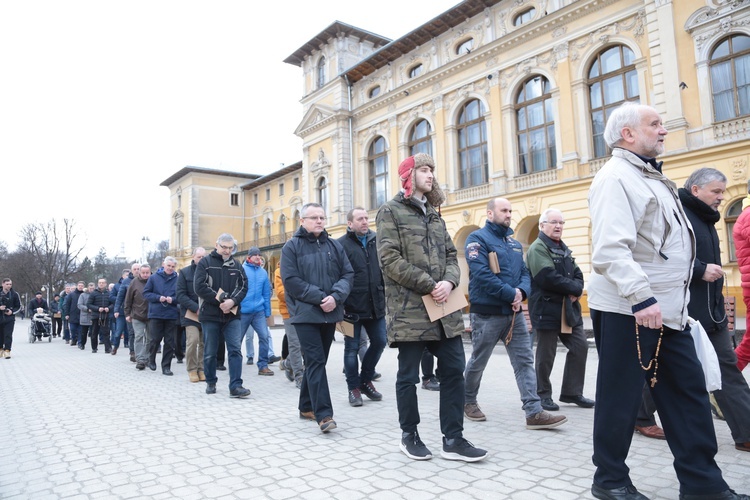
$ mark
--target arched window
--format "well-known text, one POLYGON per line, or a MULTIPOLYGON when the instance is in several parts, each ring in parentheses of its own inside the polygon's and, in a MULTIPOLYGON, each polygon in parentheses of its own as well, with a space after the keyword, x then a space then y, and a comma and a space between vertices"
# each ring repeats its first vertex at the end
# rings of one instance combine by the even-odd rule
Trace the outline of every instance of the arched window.
POLYGON ((414 78, 422 74, 423 69, 423 65, 420 63, 410 68, 408 74, 409 74, 409 78, 414 78))
POLYGON ((286 241, 286 215, 282 214, 279 220, 279 232, 281 236, 281 241, 286 241))
POLYGON ((368 152, 369 178, 370 202, 370 208, 375 210, 387 201, 388 162, 385 138, 381 137, 377 137, 372 143, 368 152))
POLYGON ((265 225, 265 236, 269 242, 266 244, 270 243, 271 234, 272 230, 272 226, 271 219, 267 217, 265 225))
POLYGON ((531 20, 535 17, 536 13, 536 9, 532 7, 520 13, 514 17, 513 21, 513 25, 517 27, 531 20))
POLYGON ((742 211, 742 203, 745 198, 742 198, 729 205, 725 212, 724 220, 728 238, 727 238, 729 250, 729 261, 736 261, 735 244, 733 236, 733 229, 737 219, 742 211))
POLYGON ((634 63, 635 57, 633 51, 626 46, 618 45, 609 48, 598 54, 588 73, 588 80, 594 149, 594 158, 601 158, 609 155, 610 151, 605 142, 603 136, 606 121, 611 111, 626 101, 639 102, 639 91, 637 73, 634 63))
POLYGON ((409 135, 408 144, 409 154, 410 156, 418 153, 425 153, 432 156, 431 126, 427 120, 423 119, 414 124, 409 135))
POLYGON ((550 86, 549 82, 545 77, 537 75, 526 81, 521 88, 516 99, 515 110, 516 111, 519 161, 519 174, 527 174, 555 168, 556 164, 555 129, 550 86))
POLYGON ((713 50, 709 59, 713 101, 714 120, 718 122, 731 119, 750 114, 750 37, 746 35, 732 35, 720 42, 713 50))
POLYGON ((457 129, 459 163, 460 189, 479 185, 486 183, 488 178, 488 159, 486 127, 483 115, 484 111, 482 103, 476 98, 464 104, 460 111, 458 120, 457 129))
POLYGON ((253 229, 253 240, 257 246, 259 239, 260 226, 257 220, 254 224, 253 229))
POLYGON ((318 61, 316 74, 317 80, 317 88, 319 89, 323 87, 326 83, 326 59, 323 55, 318 61))
POLYGON ((318 181, 316 185, 316 195, 317 201, 323 208, 326 213, 327 211, 327 204, 328 196, 327 183, 325 177, 321 177, 318 181))
POLYGON ((470 39, 465 40, 459 44, 456 48, 456 54, 459 55, 466 54, 470 53, 473 48, 473 44, 474 42, 473 38, 468 38, 470 39))
POLYGON ((293 231, 297 232, 296 231, 300 226, 300 214, 299 210, 295 210, 293 217, 293 231))

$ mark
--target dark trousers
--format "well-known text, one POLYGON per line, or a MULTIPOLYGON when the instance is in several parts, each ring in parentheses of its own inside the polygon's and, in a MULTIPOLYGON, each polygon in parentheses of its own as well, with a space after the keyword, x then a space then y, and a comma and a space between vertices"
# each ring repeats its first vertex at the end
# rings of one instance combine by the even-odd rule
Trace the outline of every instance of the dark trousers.
POLYGON ((182 360, 185 355, 185 329, 181 325, 177 324, 175 330, 175 343, 174 341, 175 349, 175 356, 178 360, 182 360))
POLYGON ((94 318, 90 333, 92 351, 97 349, 100 337, 104 344, 106 352, 111 352, 111 345, 109 329, 109 320, 100 321, 94 318))
POLYGON ((52 332, 54 336, 61 336, 62 328, 62 318, 60 317, 54 317, 52 318, 53 324, 53 332, 52 332))
POLYGON ((80 324, 79 340, 78 344, 81 349, 85 348, 90 329, 91 329, 91 325, 88 325, 80 324))
POLYGON ((161 365, 163 370, 169 369, 171 365, 171 361, 173 357, 174 351, 175 332, 177 324, 175 319, 149 319, 148 336, 149 334, 149 362, 155 363, 157 351, 162 340, 164 344, 162 351, 161 365))
POLYGON ((585 373, 588 350, 588 345, 583 326, 573 327, 571 334, 563 334, 559 330, 537 329, 537 347, 535 355, 535 360, 537 380, 537 393, 540 398, 551 398, 553 393, 550 378, 556 355, 558 338, 568 350, 566 357, 560 395, 565 396, 582 396, 585 378, 585 373))
POLYGON ((732 338, 726 326, 717 330, 707 330, 709 338, 716 352, 719 363, 721 375, 722 389, 713 393, 717 403, 725 418, 726 422, 730 429, 733 440, 737 443, 750 442, 750 389, 747 382, 742 373, 737 367, 737 358, 732 342, 732 338))
POLYGON ((220 328, 218 335, 217 347, 216 358, 217 366, 222 365, 220 366, 225 366, 226 358, 226 343, 223 330, 220 328))
POLYGON ((0 325, 0 349, 10 351, 12 346, 13 334, 15 324, 15 320, 4 320, 0 325))
POLYGON ((651 394, 648 383, 644 383, 642 391, 642 398, 639 407, 636 420, 636 425, 642 427, 647 427, 656 425, 656 421, 654 415, 656 411, 656 405, 651 394))
MULTIPOLYGON (((737 443, 750 442, 750 389, 746 380, 737 367, 737 359, 729 330, 725 327, 717 330, 708 331, 708 337, 716 352, 719 363, 722 385, 722 390, 712 392, 730 430, 733 440, 737 443)), ((656 408, 647 388, 644 388, 644 399, 638 413, 637 425, 655 425, 654 413, 656 408)))
POLYGON ((440 373, 440 424, 443 435, 450 439, 462 437, 463 429, 463 412, 465 391, 464 372, 466 361, 462 340, 460 334, 452 338, 447 338, 441 327, 441 339, 437 341, 398 342, 398 368, 396 384, 396 395, 400 426, 403 432, 411 433, 415 432, 420 421, 416 384, 420 383, 419 370, 425 348, 437 358, 438 369, 440 373))
MULTIPOLYGON (((666 437, 674 458, 674 466, 680 485, 680 493, 697 495, 717 493, 729 489, 714 459, 717 449, 715 433, 702 369, 697 359, 693 342, 688 330, 676 331, 665 327, 660 349, 657 382, 650 390, 659 413, 666 437)), ((599 311, 591 309, 591 315, 599 357, 593 437, 594 450, 593 462, 596 467, 594 483, 606 489, 630 486, 629 469, 625 463, 629 451, 638 409, 641 403, 644 380, 649 383, 654 370, 644 371, 638 362, 634 316, 599 311)), ((659 338, 659 330, 640 327, 640 344, 642 359, 645 366, 654 355, 659 338)))
POLYGON ((425 347, 422 354, 421 361, 422 379, 426 381, 436 375, 434 372, 434 357, 430 351, 425 347))
POLYGON ((313 411, 319 424, 325 417, 333 417, 333 411, 327 378, 326 367, 330 349, 335 333, 335 324, 324 324, 296 323, 294 327, 298 335, 303 354, 305 369, 299 396, 299 411, 304 412, 313 411))

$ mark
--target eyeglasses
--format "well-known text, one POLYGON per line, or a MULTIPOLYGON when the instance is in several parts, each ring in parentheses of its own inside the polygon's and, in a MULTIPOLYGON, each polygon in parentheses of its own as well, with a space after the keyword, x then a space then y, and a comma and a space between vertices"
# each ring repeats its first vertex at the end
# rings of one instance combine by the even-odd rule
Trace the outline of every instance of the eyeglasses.
POLYGON ((324 221, 328 219, 324 216, 313 216, 309 217, 302 217, 303 220, 311 220, 324 221))
POLYGON ((553 225, 558 225, 563 226, 565 225, 565 221, 561 221, 554 220, 550 221, 542 221, 542 223, 547 223, 553 225))
POLYGON ((227 246, 219 244, 219 247, 224 250, 231 251, 234 249, 234 246, 227 246))

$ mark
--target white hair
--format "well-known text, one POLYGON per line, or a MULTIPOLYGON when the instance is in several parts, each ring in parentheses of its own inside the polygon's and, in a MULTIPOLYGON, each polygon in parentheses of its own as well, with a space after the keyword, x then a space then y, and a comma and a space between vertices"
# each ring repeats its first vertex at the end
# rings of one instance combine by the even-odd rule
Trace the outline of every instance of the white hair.
POLYGON ((613 148, 623 139, 622 134, 622 129, 626 127, 636 128, 640 123, 641 119, 641 112, 645 109, 650 109, 656 111, 652 107, 634 102, 627 101, 613 110, 606 124, 603 137, 609 147, 613 148))
POLYGON ((539 219, 539 224, 543 223, 544 222, 548 222, 548 215, 551 213, 558 213, 562 216, 563 215, 561 210, 551 207, 542 212, 539 219))

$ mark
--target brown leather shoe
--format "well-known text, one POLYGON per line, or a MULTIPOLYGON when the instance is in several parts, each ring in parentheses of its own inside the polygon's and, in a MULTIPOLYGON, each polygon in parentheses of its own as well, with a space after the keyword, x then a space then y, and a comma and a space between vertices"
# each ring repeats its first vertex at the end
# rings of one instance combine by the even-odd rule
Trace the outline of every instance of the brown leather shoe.
POLYGON ((305 420, 309 420, 313 421, 315 420, 315 416, 313 411, 306 411, 304 412, 300 411, 299 416, 300 419, 305 420))
POLYGON ((268 367, 262 368, 264 369, 259 370, 258 375, 265 376, 273 376, 274 374, 274 372, 270 369, 268 367))
POLYGON ((663 429, 656 425, 650 426, 635 426, 635 431, 639 433, 648 438, 664 440, 666 439, 663 429))
POLYGON ((736 443, 735 444, 735 449, 739 450, 740 451, 750 452, 750 442, 738 442, 736 443))

